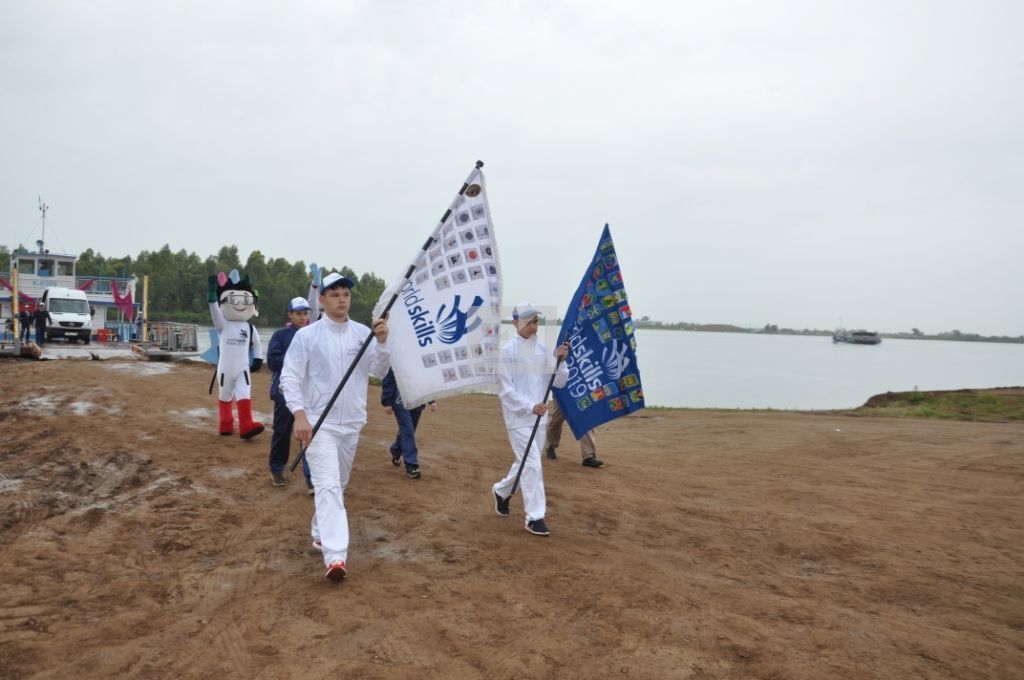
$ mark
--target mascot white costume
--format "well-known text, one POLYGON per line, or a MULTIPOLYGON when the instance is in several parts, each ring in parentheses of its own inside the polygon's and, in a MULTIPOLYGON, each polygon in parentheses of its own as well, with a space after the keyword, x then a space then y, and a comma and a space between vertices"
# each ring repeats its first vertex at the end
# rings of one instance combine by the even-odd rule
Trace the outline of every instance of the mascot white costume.
POLYGON ((247 277, 240 279, 237 270, 232 270, 228 277, 222 272, 215 276, 210 276, 208 283, 208 301, 213 323, 219 334, 219 357, 217 367, 216 380, 219 390, 219 431, 221 435, 232 435, 234 426, 232 400, 236 401, 239 420, 239 434, 242 439, 250 439, 264 431, 264 425, 253 420, 252 416, 250 372, 259 370, 263 357, 260 335, 249 320, 258 316, 257 306, 258 296, 247 277), (250 363, 250 346, 253 351, 253 358, 250 363))

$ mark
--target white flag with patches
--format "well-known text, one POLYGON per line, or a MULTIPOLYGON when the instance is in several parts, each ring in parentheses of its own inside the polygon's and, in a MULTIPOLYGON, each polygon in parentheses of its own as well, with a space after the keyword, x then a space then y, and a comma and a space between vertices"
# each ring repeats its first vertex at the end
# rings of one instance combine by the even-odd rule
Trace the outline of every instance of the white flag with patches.
POLYGON ((471 392, 496 393, 498 388, 495 368, 502 296, 502 284, 498 254, 482 171, 477 168, 472 172, 441 222, 415 256, 411 276, 407 272, 385 290, 374 309, 374 318, 378 318, 394 294, 398 297, 389 311, 387 344, 391 358, 391 364, 404 405, 409 408, 450 395, 471 392))

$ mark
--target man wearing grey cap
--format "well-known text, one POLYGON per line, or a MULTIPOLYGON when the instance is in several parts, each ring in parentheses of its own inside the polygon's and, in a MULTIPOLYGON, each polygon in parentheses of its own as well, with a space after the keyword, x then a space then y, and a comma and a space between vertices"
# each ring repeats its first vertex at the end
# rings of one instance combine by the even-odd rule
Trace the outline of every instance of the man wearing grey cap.
MULTIPOLYGON (((502 347, 498 374, 500 385, 499 395, 510 442, 516 458, 507 475, 492 487, 496 513, 502 517, 508 517, 510 497, 522 457, 527 456, 520 480, 525 514, 525 530, 534 535, 546 536, 550 534, 545 522, 546 503, 541 464, 547 409, 545 395, 551 375, 555 368, 551 357, 545 347, 536 337, 539 324, 539 312, 531 303, 524 301, 516 305, 512 313, 516 334, 502 347), (525 450, 539 415, 540 421, 529 452, 525 450)), ((568 379, 568 369, 564 362, 569 345, 565 343, 557 348, 554 356, 560 361, 553 381, 555 387, 564 387, 568 379)))
MULTIPOLYGON (((310 306, 303 297, 295 297, 289 303, 287 308, 288 324, 274 333, 270 341, 267 357, 267 364, 271 371, 270 396, 274 404, 273 427, 269 458, 269 466, 274 486, 283 486, 287 483, 283 473, 290 456, 290 443, 294 421, 292 414, 288 409, 284 396, 280 389, 280 377, 286 353, 297 331, 309 323, 310 306)), ((307 487, 312 494, 313 490, 308 464, 304 457, 303 466, 307 487)))

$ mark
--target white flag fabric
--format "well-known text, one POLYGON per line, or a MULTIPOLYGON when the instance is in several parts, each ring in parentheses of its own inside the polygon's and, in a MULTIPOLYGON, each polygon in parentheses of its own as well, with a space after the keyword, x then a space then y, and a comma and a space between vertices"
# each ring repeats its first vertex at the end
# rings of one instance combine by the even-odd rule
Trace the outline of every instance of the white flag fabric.
POLYGON ((495 365, 502 298, 502 283, 498 253, 482 172, 476 167, 439 225, 434 229, 426 243, 415 255, 413 273, 401 276, 385 290, 374 309, 374 318, 379 318, 392 296, 398 294, 388 317, 389 333, 387 343, 396 380, 404 405, 409 408, 455 394, 471 392, 497 393, 495 365))

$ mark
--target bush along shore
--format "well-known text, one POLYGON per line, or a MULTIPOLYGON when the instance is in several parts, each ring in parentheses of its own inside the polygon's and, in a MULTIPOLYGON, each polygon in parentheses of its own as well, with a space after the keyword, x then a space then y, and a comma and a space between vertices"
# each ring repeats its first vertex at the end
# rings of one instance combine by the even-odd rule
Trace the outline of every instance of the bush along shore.
POLYGON ((967 389, 944 391, 889 392, 871 397, 863 406, 855 410, 855 414, 880 416, 930 418, 985 422, 1011 422, 1024 420, 1024 386, 987 389, 967 389))

